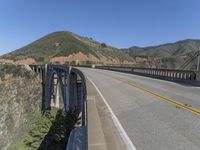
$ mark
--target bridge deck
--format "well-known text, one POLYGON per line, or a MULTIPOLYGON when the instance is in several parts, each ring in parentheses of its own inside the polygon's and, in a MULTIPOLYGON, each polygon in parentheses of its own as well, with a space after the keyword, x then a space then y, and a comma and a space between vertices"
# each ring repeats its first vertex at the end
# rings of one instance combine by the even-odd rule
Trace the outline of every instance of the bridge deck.
POLYGON ((200 115, 190 110, 190 108, 200 110, 200 102, 199 98, 200 94, 200 88, 198 87, 185 86, 180 84, 144 77, 109 71, 92 69, 80 68, 88 78, 92 80, 99 89, 102 94, 119 120, 132 142, 138 150, 144 150, 160 149, 164 150, 175 149, 181 149, 200 150, 200 145, 199 141, 200 139, 200 115), (175 101, 171 102, 167 101, 166 99, 175 101), (182 104, 177 106, 175 102, 182 104), (186 105, 185 109, 182 105, 186 105))

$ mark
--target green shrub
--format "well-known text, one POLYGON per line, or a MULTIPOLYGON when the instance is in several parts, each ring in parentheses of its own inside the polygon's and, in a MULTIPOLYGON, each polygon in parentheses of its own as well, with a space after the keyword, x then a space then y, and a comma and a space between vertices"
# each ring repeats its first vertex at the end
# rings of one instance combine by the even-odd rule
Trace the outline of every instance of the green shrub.
POLYGON ((31 78, 32 75, 31 72, 25 69, 20 66, 11 65, 5 64, 7 65, 0 65, 0 78, 2 78, 7 74, 13 74, 14 77, 20 77, 18 76, 22 77, 31 78))
POLYGON ((32 122, 28 125, 28 133, 24 134, 21 140, 17 142, 12 144, 9 149, 12 150, 34 150, 38 149, 39 150, 60 149, 65 149, 68 139, 70 132, 73 128, 76 121, 77 121, 77 117, 75 114, 71 113, 66 114, 63 110, 57 110, 56 108, 52 108, 50 112, 48 113, 42 114, 38 113, 34 114, 33 118, 34 118, 32 122))
POLYGON ((108 46, 104 43, 101 43, 101 47, 106 48, 108 46))

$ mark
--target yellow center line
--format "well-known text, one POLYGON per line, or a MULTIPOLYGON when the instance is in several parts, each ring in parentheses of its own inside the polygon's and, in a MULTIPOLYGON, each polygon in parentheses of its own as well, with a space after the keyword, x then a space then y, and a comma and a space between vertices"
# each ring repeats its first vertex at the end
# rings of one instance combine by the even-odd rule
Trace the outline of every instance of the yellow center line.
POLYGON ((141 90, 149 94, 159 98, 160 99, 161 99, 176 106, 191 112, 195 114, 200 116, 200 110, 196 108, 194 108, 191 106, 189 106, 176 100, 166 97, 154 92, 142 87, 128 81, 120 78, 119 77, 115 77, 111 75, 103 73, 100 73, 106 76, 108 76, 114 79, 122 82, 126 84, 141 90))

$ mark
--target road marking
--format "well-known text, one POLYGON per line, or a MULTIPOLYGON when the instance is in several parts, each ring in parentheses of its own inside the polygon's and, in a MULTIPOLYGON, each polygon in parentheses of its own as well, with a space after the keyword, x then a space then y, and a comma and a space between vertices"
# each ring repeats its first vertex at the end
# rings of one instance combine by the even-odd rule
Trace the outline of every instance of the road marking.
POLYGON ((122 82, 136 88, 141 90, 149 94, 159 98, 163 100, 176 106, 191 112, 195 114, 200 116, 200 110, 196 108, 193 108, 193 107, 186 104, 180 102, 176 100, 166 97, 154 92, 142 87, 135 84, 126 80, 122 79, 118 77, 115 77, 111 75, 104 73, 100 73, 106 76, 108 76, 114 79, 122 82))
POLYGON ((116 127, 117 128, 122 139, 125 144, 125 145, 127 148, 127 150, 136 150, 136 149, 132 142, 123 128, 121 124, 118 119, 114 113, 106 100, 98 88, 92 80, 88 78, 89 80, 93 85, 97 91, 104 102, 110 113, 113 121, 116 127))

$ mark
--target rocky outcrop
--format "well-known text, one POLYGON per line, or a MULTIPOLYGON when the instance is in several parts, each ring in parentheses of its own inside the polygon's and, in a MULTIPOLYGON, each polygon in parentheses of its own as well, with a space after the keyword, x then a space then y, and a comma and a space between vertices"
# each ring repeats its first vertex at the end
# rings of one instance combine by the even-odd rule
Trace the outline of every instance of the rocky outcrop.
POLYGON ((42 93, 41 80, 38 75, 34 75, 29 71, 21 67, 19 67, 12 65, 0 65, 0 149, 6 149, 14 138, 18 138, 18 137, 24 129, 24 125, 31 119, 31 114, 35 112, 39 112, 42 100, 42 93))

